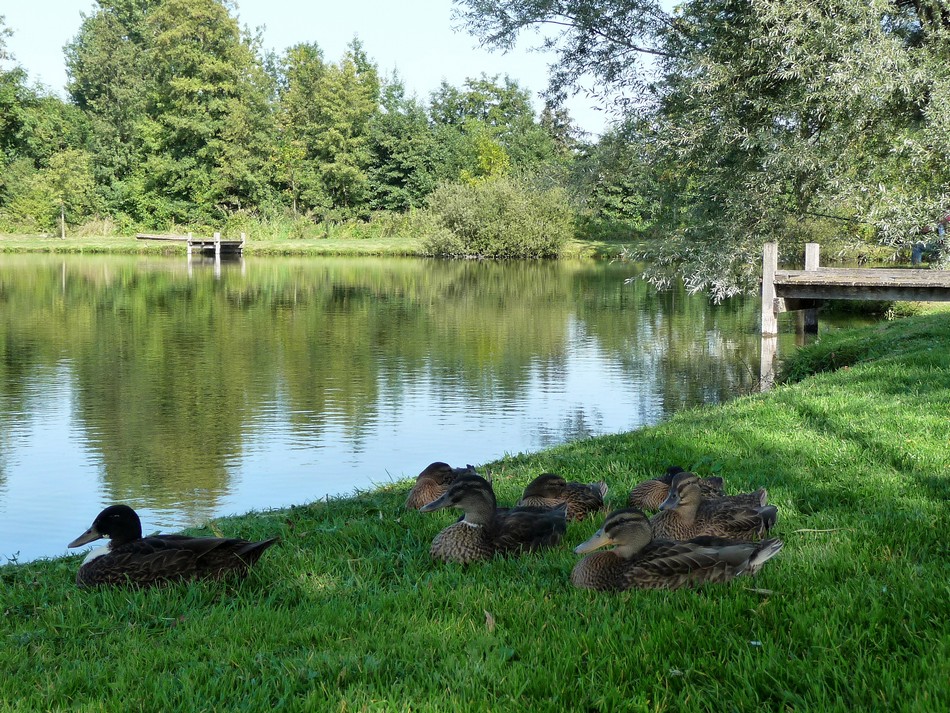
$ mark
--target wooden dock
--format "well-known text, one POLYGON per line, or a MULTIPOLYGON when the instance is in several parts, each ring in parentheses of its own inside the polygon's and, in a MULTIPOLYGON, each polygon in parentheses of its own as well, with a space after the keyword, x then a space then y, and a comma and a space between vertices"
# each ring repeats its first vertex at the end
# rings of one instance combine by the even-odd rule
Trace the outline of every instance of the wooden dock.
POLYGON ((778 314, 785 311, 809 310, 804 321, 806 330, 817 331, 817 320, 814 311, 820 301, 838 299, 863 300, 944 301, 950 301, 950 271, 923 269, 887 269, 819 268, 819 244, 807 243, 804 270, 778 270, 778 254, 777 243, 766 243, 763 250, 762 303, 761 331, 764 336, 778 334, 778 314))
POLYGON ((195 251, 204 254, 212 254, 217 260, 223 255, 242 255, 246 240, 246 235, 242 232, 240 240, 229 240, 221 238, 221 234, 216 232, 211 238, 197 238, 190 235, 170 235, 138 233, 136 239, 176 242, 186 242, 189 259, 195 251))

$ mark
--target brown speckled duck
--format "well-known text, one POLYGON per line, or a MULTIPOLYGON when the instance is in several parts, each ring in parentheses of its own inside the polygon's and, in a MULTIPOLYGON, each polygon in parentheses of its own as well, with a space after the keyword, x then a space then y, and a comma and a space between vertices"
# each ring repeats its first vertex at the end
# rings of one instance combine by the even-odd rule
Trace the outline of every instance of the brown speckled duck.
POLYGON ((429 512, 445 508, 457 508, 464 512, 463 518, 440 532, 433 540, 430 550, 433 559, 465 563, 490 558, 497 554, 517 554, 558 545, 566 529, 566 506, 551 510, 518 507, 503 511, 497 509, 495 496, 489 482, 477 475, 467 475, 457 478, 444 495, 420 508, 420 512, 429 512))
POLYGON ((778 539, 770 539, 759 542, 745 542, 712 537, 701 537, 681 542, 653 538, 650 522, 641 510, 630 508, 611 513, 600 530, 574 550, 577 554, 587 553, 607 545, 615 545, 614 549, 589 555, 577 563, 571 574, 571 583, 578 587, 599 590, 624 590, 634 588, 654 589, 661 588, 673 589, 708 582, 724 582, 741 575, 753 575, 772 557, 782 549, 784 543, 778 539))
POLYGON ((276 542, 276 538, 255 542, 233 538, 192 537, 181 535, 155 535, 142 538, 140 518, 128 505, 114 505, 106 508, 98 515, 89 529, 69 544, 70 549, 103 538, 109 538, 108 545, 89 551, 77 574, 77 584, 82 587, 127 585, 143 587, 175 581, 194 579, 218 579, 243 577, 266 549, 276 542))
POLYGON ((660 512, 651 519, 654 536, 676 540, 685 540, 704 535, 745 540, 757 539, 765 536, 777 520, 777 510, 776 506, 751 504, 736 496, 707 499, 703 496, 694 473, 682 473, 675 476, 668 498, 660 507, 660 512))
POLYGON ((408 495, 405 506, 410 509, 419 509, 424 505, 437 499, 443 495, 451 484, 459 477, 463 475, 478 475, 472 465, 468 465, 464 468, 455 468, 444 462, 434 462, 429 465, 416 477, 416 481, 408 495))
POLYGON ((550 473, 544 473, 536 478, 526 487, 518 505, 527 507, 554 508, 566 503, 567 509, 567 519, 571 521, 582 520, 589 514, 604 509, 604 498, 608 490, 607 484, 601 481, 589 484, 566 481, 563 477, 550 473))
MULTIPOLYGON (((663 476, 642 482, 635 486, 628 496, 628 506, 656 511, 668 497, 674 476, 685 471, 681 466, 670 466, 663 476)), ((723 485, 723 479, 719 477, 706 477, 698 480, 701 489, 704 497, 724 496, 723 485)))

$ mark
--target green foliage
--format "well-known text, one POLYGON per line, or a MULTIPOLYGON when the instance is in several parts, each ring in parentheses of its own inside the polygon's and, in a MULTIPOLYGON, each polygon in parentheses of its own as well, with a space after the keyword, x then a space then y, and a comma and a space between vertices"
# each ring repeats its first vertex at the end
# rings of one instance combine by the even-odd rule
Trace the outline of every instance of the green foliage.
POLYGON ((445 157, 445 149, 437 142, 435 133, 430 126, 424 106, 416 99, 406 97, 404 86, 397 76, 382 85, 382 111, 374 117, 369 138, 370 166, 368 170, 370 202, 372 208, 403 211, 423 205, 425 198, 437 185, 440 166, 445 157))
POLYGON ((556 257, 566 241, 572 237, 574 216, 564 191, 558 188, 538 190, 521 181, 503 177, 470 183, 448 184, 437 189, 429 198, 429 210, 438 229, 426 237, 425 248, 430 254, 454 257, 518 258, 535 258, 556 257))
POLYGON ((915 240, 921 230, 932 226, 950 205, 950 15, 944 2, 836 0, 689 0, 668 12, 654 0, 587 1, 463 0, 462 19, 483 41, 503 49, 512 46, 522 31, 548 25, 558 30, 543 43, 559 52, 548 93, 555 100, 581 85, 590 74, 600 81, 602 103, 616 108, 615 98, 636 131, 630 135, 653 172, 652 182, 637 188, 655 214, 659 239, 642 252, 652 266, 651 280, 661 284, 681 274, 691 290, 708 290, 717 299, 757 285, 758 261, 752 260, 766 240, 803 240, 819 218, 864 239, 898 245, 915 240))
POLYGON ((362 45, 354 39, 339 62, 327 61, 317 45, 301 43, 279 57, 260 53, 260 40, 241 31, 228 0, 101 0, 83 20, 73 41, 66 48, 70 104, 28 87, 23 69, 0 70, 0 215, 10 228, 44 230, 50 227, 50 210, 66 207, 70 222, 82 222, 94 213, 114 218, 119 224, 164 229, 187 225, 203 233, 249 219, 282 221, 284 211, 292 215, 293 230, 275 229, 277 234, 309 235, 345 223, 355 229, 376 210, 407 211, 421 206, 440 182, 477 181, 527 171, 558 183, 577 146, 569 116, 550 107, 538 120, 528 91, 506 76, 470 79, 459 89, 444 83, 426 105, 407 96, 398 77, 384 83, 362 45), (80 169, 72 187, 53 185, 65 162, 80 169), (12 161, 29 158, 35 171, 20 163, 14 171, 25 180, 11 187, 12 161), (87 167, 91 166, 96 196, 89 195, 87 167))

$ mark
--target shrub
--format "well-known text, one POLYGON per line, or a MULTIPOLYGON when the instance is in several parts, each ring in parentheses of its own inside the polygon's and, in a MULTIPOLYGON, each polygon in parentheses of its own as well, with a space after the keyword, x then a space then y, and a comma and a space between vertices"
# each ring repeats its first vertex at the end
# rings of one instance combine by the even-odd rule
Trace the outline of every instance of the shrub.
POLYGON ((443 185, 430 195, 427 212, 431 220, 423 240, 423 250, 428 254, 447 257, 477 257, 507 259, 556 257, 566 241, 573 236, 574 215, 565 191, 559 188, 539 189, 530 187, 521 181, 507 177, 498 177, 472 184, 458 183, 443 185))

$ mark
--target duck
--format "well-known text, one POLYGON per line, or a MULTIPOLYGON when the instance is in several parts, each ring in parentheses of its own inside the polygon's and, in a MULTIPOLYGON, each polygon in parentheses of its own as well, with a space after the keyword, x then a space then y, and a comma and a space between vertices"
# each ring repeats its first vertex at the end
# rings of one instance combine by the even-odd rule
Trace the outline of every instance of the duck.
MULTIPOLYGON (((655 511, 659 510, 659 506, 667 499, 673 479, 679 473, 687 472, 680 466, 673 465, 668 467, 664 475, 660 477, 644 481, 635 486, 629 494, 627 506, 636 508, 655 511)), ((723 478, 716 476, 712 476, 697 480, 705 497, 724 496, 723 483, 723 478)))
POLYGON ((430 464, 416 477, 416 481, 409 493, 405 503, 405 508, 418 510, 424 505, 437 499, 443 495, 451 484, 459 477, 463 475, 477 475, 475 468, 470 464, 463 468, 459 467, 454 468, 445 462, 438 461, 430 464))
POLYGON ((68 544, 68 548, 75 548, 102 538, 110 540, 107 545, 91 550, 84 559, 77 573, 77 586, 84 588, 102 586, 127 586, 146 587, 170 582, 197 579, 222 579, 230 577, 242 578, 258 560, 264 551, 277 542, 277 537, 255 542, 234 538, 194 537, 182 535, 156 535, 142 537, 141 521, 134 509, 127 505, 117 504, 104 508, 85 532, 68 544))
POLYGON ((420 512, 430 512, 446 508, 455 508, 463 511, 463 517, 436 535, 430 547, 430 554, 435 561, 467 563, 489 559, 497 555, 516 555, 558 545, 566 531, 567 505, 563 504, 553 509, 544 509, 532 507, 517 507, 499 511, 491 484, 477 474, 458 477, 442 496, 420 508, 420 512))
POLYGON ((766 562, 780 552, 784 545, 782 540, 774 538, 753 542, 710 537, 700 537, 680 542, 654 538, 650 521, 640 508, 627 508, 610 513, 602 526, 592 537, 575 548, 577 554, 591 553, 578 562, 571 572, 570 580, 574 587, 606 591, 634 589, 675 589, 707 582, 725 582, 739 576, 754 576, 766 562), (592 552, 608 544, 614 548, 605 552, 592 552))
POLYGON ((588 514, 604 509, 604 499, 608 491, 608 485, 602 481, 591 483, 568 482, 562 477, 552 473, 543 473, 527 485, 517 506, 535 507, 547 509, 558 507, 562 503, 566 504, 568 521, 583 520, 588 514))
POLYGON ((655 536, 678 540, 684 540, 704 535, 745 540, 759 539, 765 536, 777 521, 777 507, 759 504, 763 494, 748 494, 744 497, 740 496, 704 498, 695 474, 685 472, 675 475, 668 498, 660 506, 660 511, 650 520, 655 536))

